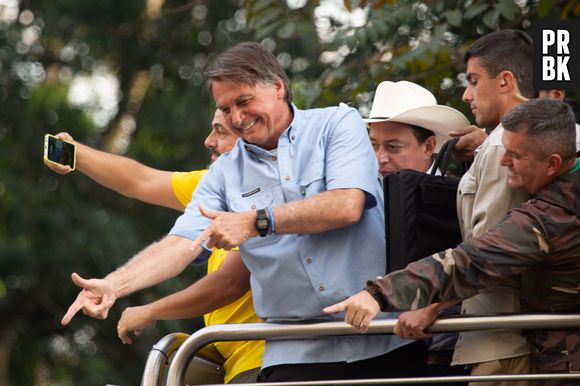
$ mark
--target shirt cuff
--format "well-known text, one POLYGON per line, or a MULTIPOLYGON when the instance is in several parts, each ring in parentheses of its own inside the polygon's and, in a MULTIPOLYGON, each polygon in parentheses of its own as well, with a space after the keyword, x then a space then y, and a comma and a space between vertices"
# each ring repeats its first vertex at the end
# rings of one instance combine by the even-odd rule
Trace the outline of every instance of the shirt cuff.
POLYGON ((201 252, 196 259, 193 260, 192 264, 195 265, 200 265, 206 262, 211 256, 213 252, 213 250, 212 249, 208 249, 205 245, 201 245, 202 250, 201 252))

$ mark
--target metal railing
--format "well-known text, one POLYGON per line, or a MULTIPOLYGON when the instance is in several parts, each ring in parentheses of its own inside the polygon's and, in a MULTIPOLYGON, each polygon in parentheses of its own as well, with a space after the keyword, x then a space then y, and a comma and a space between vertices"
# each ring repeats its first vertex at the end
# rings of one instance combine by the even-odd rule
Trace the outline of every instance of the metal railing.
MULTIPOLYGON (((316 337, 358 335, 351 326, 343 322, 329 322, 313 324, 277 324, 267 323, 214 325, 201 329, 187 338, 178 349, 169 367, 166 386, 182 386, 187 366, 197 352, 206 345, 214 342, 288 338, 295 339, 311 339, 316 337)), ((573 329, 580 329, 580 315, 570 314, 520 314, 516 315, 442 317, 429 327, 428 332, 459 332, 480 330, 573 329)), ((580 381, 580 374, 536 374, 532 375, 519 375, 413 378, 348 381, 287 382, 272 384, 280 386, 301 385, 412 384, 431 382, 471 382, 497 380, 519 380, 572 379, 580 381)), ((152 350, 146 364, 142 382, 142 386, 158 386, 166 363, 160 360, 166 360, 175 350, 175 346, 186 334, 171 334, 162 339, 152 350)), ((397 319, 373 320, 366 334, 392 334, 397 319)))
POLYGON ((165 369, 169 364, 169 359, 179 348, 190 335, 183 333, 172 333, 165 336, 153 346, 148 356, 141 384, 143 386, 161 386, 161 382, 163 378, 162 374, 164 373, 165 369))

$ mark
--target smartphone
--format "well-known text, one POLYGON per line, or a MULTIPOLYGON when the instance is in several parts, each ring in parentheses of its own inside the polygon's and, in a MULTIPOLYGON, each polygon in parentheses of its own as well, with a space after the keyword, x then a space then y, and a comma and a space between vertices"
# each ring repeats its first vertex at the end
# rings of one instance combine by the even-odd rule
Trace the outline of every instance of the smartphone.
POLYGON ((73 171, 75 169, 76 155, 76 148, 74 144, 70 142, 62 140, 50 134, 46 134, 44 144, 44 159, 52 163, 70 166, 73 171))

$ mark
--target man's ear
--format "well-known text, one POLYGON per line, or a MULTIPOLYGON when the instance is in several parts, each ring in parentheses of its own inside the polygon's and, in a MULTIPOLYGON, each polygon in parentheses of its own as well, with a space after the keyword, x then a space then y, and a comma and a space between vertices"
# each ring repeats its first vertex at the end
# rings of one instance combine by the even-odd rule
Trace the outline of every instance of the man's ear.
POLYGON ((550 90, 550 98, 560 100, 564 100, 565 96, 565 90, 561 89, 553 89, 555 90, 550 90))
POLYGON ((563 162, 562 157, 558 154, 552 154, 548 157, 547 162, 548 162, 547 169, 547 176, 552 177, 558 174, 558 172, 559 172, 563 162))
POLYGON ((517 80, 511 71, 502 71, 497 77, 500 89, 503 91, 509 91, 514 90, 518 92, 519 94, 519 87, 517 83, 517 80))
POLYGON ((527 98, 522 95, 518 82, 514 74, 510 71, 505 70, 505 71, 500 72, 496 78, 499 88, 499 92, 502 93, 511 95, 521 101, 527 101, 527 98))
POLYGON ((426 156, 431 158, 435 150, 436 144, 436 140, 435 136, 429 136, 424 143, 426 156))
POLYGON ((278 99, 284 99, 284 96, 286 91, 284 82, 280 79, 277 79, 273 84, 274 87, 276 91, 276 95, 278 99))

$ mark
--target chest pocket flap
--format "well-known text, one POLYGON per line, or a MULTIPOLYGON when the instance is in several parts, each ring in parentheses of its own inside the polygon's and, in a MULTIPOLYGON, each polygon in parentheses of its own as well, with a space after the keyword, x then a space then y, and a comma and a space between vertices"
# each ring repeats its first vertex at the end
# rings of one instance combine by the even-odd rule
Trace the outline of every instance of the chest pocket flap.
POLYGON ((263 209, 267 207, 272 205, 273 201, 273 195, 270 189, 262 191, 259 191, 253 194, 247 195, 246 197, 240 196, 230 199, 229 203, 229 207, 230 211, 235 212, 241 212, 245 211, 263 209))
POLYGON ((475 195, 476 191, 476 183, 475 179, 472 175, 467 173, 460 181, 458 185, 458 191, 460 195, 475 195))
POLYGON ((300 187, 303 194, 308 196, 316 194, 328 190, 326 189, 325 168, 323 162, 318 162, 308 168, 306 172, 300 182, 300 187))

